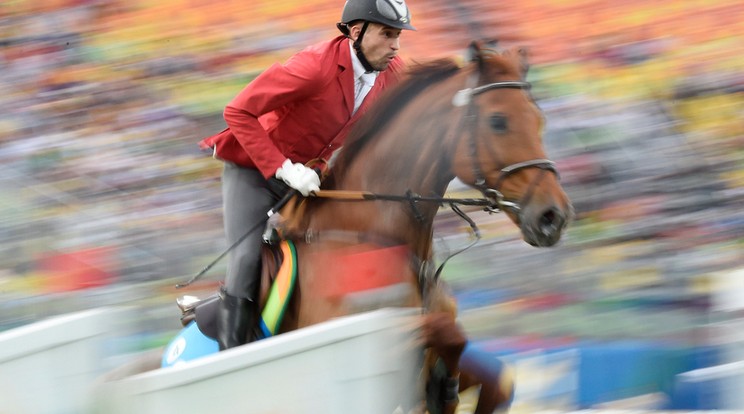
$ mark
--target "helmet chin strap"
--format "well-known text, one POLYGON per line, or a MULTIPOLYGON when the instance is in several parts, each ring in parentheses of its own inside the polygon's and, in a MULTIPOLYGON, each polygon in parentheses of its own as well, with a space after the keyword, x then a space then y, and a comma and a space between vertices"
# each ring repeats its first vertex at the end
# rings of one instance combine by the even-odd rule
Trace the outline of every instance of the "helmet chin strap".
POLYGON ((373 68, 367 59, 362 51, 361 44, 364 35, 368 27, 369 23, 368 21, 365 21, 362 27, 358 37, 353 43, 353 47, 355 51, 357 56, 364 68, 367 73, 375 71, 375 68, 373 68))

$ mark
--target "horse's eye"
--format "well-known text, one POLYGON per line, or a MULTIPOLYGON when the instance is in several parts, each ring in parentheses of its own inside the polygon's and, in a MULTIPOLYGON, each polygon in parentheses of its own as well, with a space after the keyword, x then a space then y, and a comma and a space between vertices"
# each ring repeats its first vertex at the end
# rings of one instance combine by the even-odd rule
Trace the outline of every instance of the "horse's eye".
POLYGON ((490 117, 490 124, 492 129, 497 133, 503 133, 507 132, 508 128, 507 117, 502 114, 495 114, 490 117))

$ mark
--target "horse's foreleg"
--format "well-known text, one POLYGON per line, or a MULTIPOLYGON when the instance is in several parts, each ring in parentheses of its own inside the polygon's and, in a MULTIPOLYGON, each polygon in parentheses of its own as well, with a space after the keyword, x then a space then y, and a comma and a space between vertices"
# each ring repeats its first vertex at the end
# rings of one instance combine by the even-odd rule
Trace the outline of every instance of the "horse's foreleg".
POLYGON ((514 392, 514 377, 512 369, 501 361, 472 344, 468 344, 460 359, 460 390, 463 391, 474 386, 480 386, 478 401, 474 414, 489 414, 495 411, 504 412, 510 407, 514 392))
MULTIPOLYGON (((426 315, 422 324, 422 336, 426 344, 442 362, 446 368, 448 379, 445 383, 458 388, 449 390, 446 385, 441 391, 444 395, 439 400, 445 402, 442 408, 442 413, 453 413, 457 410, 457 394, 474 386, 480 386, 478 400, 474 414, 481 414, 492 413, 496 410, 500 412, 506 411, 510 406, 514 391, 513 375, 511 369, 500 360, 492 355, 482 350, 476 345, 468 342, 464 332, 457 324, 451 313, 445 312, 439 312, 426 315), (459 377, 459 385, 455 380, 459 377)), ((429 359, 426 366, 433 366, 435 360, 429 359)))
POLYGON ((422 335, 427 346, 431 347, 437 354, 446 366, 448 373, 454 376, 459 374, 459 361, 467 343, 467 339, 463 331, 456 323, 452 315, 446 312, 425 314, 422 326, 422 335))
POLYGON ((432 373, 436 370, 438 372, 427 380, 435 391, 431 394, 427 391, 429 402, 439 408, 435 411, 445 414, 454 414, 458 404, 460 369, 460 359, 467 343, 467 340, 463 331, 456 323, 452 313, 446 312, 438 312, 424 315, 421 327, 421 334, 425 344, 430 350, 433 358, 428 358, 426 365, 432 373), (437 357, 444 366, 446 373, 441 373, 441 366, 435 366, 437 357))

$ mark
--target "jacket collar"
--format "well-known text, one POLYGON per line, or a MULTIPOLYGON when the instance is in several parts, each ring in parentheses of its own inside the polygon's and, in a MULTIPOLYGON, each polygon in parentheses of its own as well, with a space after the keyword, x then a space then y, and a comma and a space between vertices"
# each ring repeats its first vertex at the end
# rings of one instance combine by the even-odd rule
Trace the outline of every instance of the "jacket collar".
POLYGON ((349 111, 349 113, 353 113, 354 101, 354 73, 351 55, 351 50, 348 39, 346 38, 339 44, 339 60, 338 64, 342 69, 342 70, 339 80, 343 92, 344 100, 349 111))

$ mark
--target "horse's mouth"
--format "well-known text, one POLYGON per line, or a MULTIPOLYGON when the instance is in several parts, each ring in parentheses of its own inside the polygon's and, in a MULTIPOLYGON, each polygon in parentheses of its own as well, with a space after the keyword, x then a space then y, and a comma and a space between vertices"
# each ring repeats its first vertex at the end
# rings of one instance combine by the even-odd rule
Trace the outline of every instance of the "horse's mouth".
POLYGON ((528 234, 523 231, 524 237, 525 242, 534 247, 551 247, 555 245, 560 239, 562 232, 558 232, 548 235, 536 234, 532 233, 528 234))

